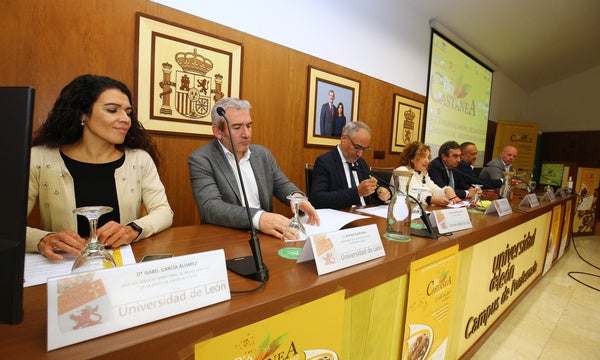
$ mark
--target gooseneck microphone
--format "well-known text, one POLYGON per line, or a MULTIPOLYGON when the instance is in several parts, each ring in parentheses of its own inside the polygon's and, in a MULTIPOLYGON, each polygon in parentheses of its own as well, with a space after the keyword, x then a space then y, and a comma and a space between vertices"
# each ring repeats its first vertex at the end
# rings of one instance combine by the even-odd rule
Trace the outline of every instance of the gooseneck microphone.
POLYGON ((475 181, 474 184, 476 184, 480 183, 485 186, 486 186, 491 189, 497 188, 490 183, 480 178, 475 177, 472 175, 462 171, 456 167, 451 169, 453 170, 451 171, 455 171, 463 175, 467 176, 470 180, 475 181))
POLYGON ((263 261, 260 243, 256 231, 253 226, 251 213, 240 167, 235 148, 236 148, 233 138, 231 136, 231 130, 229 121, 225 114, 225 110, 221 107, 217 107, 217 114, 224 118, 226 123, 231 143, 231 150, 235 160, 236 166, 246 210, 251 231, 251 236, 249 243, 252 252, 252 256, 240 257, 226 260, 227 268, 233 272, 256 281, 265 282, 269 279, 268 269, 263 261))
MULTIPOLYGON (((410 230, 411 235, 414 235, 433 239, 437 239, 438 237, 431 224, 429 217, 423 207, 421 203, 414 197, 409 194, 406 195, 413 200, 421 210, 421 214, 420 218, 423 222, 426 228, 424 229, 416 229, 411 227, 410 230)), ((375 175, 371 171, 367 171, 351 164, 351 171, 360 171, 369 175, 376 179, 379 182, 389 188, 387 189, 391 191, 396 188, 388 182, 375 175)))

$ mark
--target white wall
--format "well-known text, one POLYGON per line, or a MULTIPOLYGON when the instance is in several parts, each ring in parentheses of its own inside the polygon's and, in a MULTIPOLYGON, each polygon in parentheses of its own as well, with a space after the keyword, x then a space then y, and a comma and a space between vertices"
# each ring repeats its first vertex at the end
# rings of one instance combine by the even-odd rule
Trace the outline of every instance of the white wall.
POLYGON ((527 93, 515 83, 509 79, 501 72, 494 72, 492 87, 492 96, 490 106, 489 120, 496 121, 502 120, 507 121, 525 121, 528 106, 527 102, 528 98, 527 93))
MULTIPOLYGON (((218 1, 154 0, 153 1, 314 56, 426 96, 430 40, 429 19, 412 9, 408 0, 393 27, 386 26, 387 21, 379 21, 384 10, 364 0, 325 1, 315 0, 292 1, 270 0, 222 0, 218 1)), ((539 122, 541 131, 600 130, 600 122, 593 109, 594 102, 598 100, 598 84, 600 80, 600 67, 535 92, 530 96, 501 72, 495 72, 493 84, 489 119, 495 121, 501 120, 539 122)))
POLYGON ((530 96, 527 117, 530 121, 540 123, 541 132, 580 131, 600 130, 600 116, 598 112, 598 104, 600 100, 600 66, 599 66, 533 92, 530 96))

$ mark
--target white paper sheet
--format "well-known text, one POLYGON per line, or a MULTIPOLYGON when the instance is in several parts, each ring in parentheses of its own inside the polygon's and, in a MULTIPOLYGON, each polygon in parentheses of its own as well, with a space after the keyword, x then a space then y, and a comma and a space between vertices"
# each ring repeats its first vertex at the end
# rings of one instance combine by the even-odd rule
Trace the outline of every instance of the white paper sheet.
MULTIPOLYGON (((35 253, 26 253, 25 256, 24 279, 24 287, 32 286, 46 283, 48 278, 51 277, 70 274, 73 263, 76 257, 69 254, 63 254, 64 258, 63 260, 50 260, 41 254, 35 253)), ((130 245, 125 245, 113 251, 117 252, 116 257, 120 256, 122 260, 122 265, 133 264, 135 263, 135 258, 130 245)))
POLYGON ((352 213, 331 209, 318 209, 317 212, 319 216, 321 225, 319 226, 310 225, 303 223, 308 236, 316 234, 340 230, 345 225, 355 220, 359 219, 368 218, 368 216, 352 213))

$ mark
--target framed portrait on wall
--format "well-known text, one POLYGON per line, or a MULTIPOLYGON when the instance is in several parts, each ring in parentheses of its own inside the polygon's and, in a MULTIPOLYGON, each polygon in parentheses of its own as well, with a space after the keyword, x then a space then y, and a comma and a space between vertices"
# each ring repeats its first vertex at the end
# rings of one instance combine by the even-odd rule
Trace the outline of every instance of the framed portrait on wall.
POLYGON ((224 97, 240 97, 241 76, 242 44, 191 29, 184 28, 141 13, 136 13, 137 46, 136 51, 136 72, 135 93, 139 119, 145 128, 154 132, 177 133, 195 136, 212 136, 210 113, 215 102, 224 97))
POLYGON ((306 145, 333 146, 338 145, 341 134, 341 130, 346 123, 353 121, 357 121, 360 84, 359 81, 350 79, 337 75, 309 66, 308 69, 308 116, 306 130, 306 145))
POLYGON ((422 140, 422 135, 423 114, 424 104, 420 102, 404 97, 398 94, 394 94, 394 104, 392 126, 392 136, 391 153, 401 153, 410 142, 422 140))

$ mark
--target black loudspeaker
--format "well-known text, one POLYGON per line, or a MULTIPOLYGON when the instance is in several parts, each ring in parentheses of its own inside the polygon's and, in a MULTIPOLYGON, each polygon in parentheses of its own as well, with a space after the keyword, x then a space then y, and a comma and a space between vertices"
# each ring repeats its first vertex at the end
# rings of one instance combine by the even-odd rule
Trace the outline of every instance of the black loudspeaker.
POLYGON ((29 176, 31 134, 32 128, 35 90, 30 87, 0 87, 0 162, 4 169, 0 178, 0 187, 4 193, 0 202, 0 290, 0 323, 11 324, 17 324, 23 321, 23 284, 25 247, 27 216, 27 203, 29 176))

